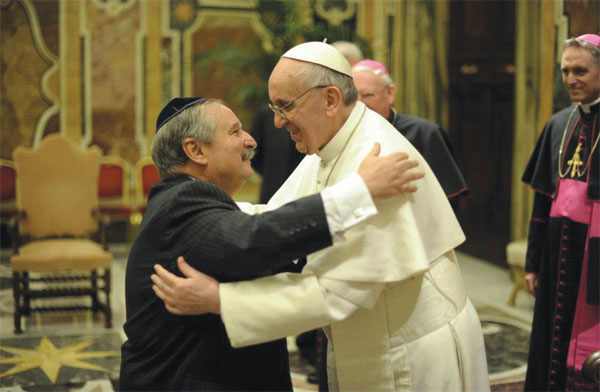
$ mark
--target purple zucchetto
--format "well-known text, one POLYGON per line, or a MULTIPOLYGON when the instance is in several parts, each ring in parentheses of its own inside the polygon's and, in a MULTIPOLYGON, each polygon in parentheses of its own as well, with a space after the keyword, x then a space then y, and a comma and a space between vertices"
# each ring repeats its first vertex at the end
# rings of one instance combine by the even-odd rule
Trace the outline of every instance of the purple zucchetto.
POLYGON ((358 62, 351 68, 354 70, 358 70, 369 69, 373 71, 379 71, 383 73, 388 75, 390 74, 387 68, 381 63, 377 61, 369 59, 365 59, 358 62))
POLYGON ((589 44, 594 46, 598 48, 600 48, 600 35, 594 34, 585 34, 578 36, 576 39, 579 41, 587 42, 589 44))
POLYGON ((158 116, 156 126, 156 132, 158 132, 160 128, 173 118, 179 114, 184 110, 198 103, 202 102, 207 99, 203 97, 178 97, 180 98, 175 98, 165 105, 158 116))

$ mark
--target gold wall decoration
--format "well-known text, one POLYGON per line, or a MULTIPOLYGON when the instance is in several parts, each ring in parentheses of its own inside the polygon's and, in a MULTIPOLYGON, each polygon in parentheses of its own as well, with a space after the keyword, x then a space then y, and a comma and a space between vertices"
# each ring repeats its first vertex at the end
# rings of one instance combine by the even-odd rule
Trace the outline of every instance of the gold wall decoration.
POLYGON ((198 0, 198 4, 203 7, 237 8, 253 9, 257 7, 260 0, 198 0))
POLYGON ((196 68, 194 59, 204 53, 209 52, 218 45, 223 44, 224 37, 228 37, 227 45, 247 48, 252 51, 253 40, 259 40, 262 47, 267 53, 273 51, 272 34, 263 23, 258 12, 250 9, 208 9, 199 9, 195 22, 182 32, 181 75, 182 93, 186 96, 200 95, 225 99, 244 124, 249 125, 254 114, 249 109, 237 103, 230 94, 232 90, 240 81, 226 76, 220 76, 219 65, 215 63, 209 70, 196 68))
POLYGON ((82 114, 83 100, 83 71, 81 51, 81 33, 80 28, 82 7, 85 3, 77 1, 59 2, 59 34, 60 44, 59 49, 60 85, 60 99, 61 103, 60 120, 60 132, 67 137, 77 142, 82 142, 83 118, 82 114))
POLYGON ((21 2, 27 14, 31 29, 34 44, 38 52, 41 56, 50 66, 42 75, 41 84, 41 94, 43 98, 49 106, 39 117, 34 130, 33 146, 37 146, 42 138, 49 119, 59 112, 58 95, 57 86, 56 86, 58 67, 58 59, 56 55, 49 50, 42 35, 37 14, 30 0, 25 0, 21 2))
POLYGON ((163 40, 170 42, 176 38, 176 34, 169 30, 168 14, 166 11, 168 3, 164 0, 142 2, 140 9, 140 28, 136 36, 136 69, 140 70, 135 74, 135 138, 139 151, 139 156, 142 157, 150 154, 150 143, 155 133, 155 120, 163 105, 165 100, 175 95, 174 91, 166 90, 172 85, 164 86, 165 80, 171 80, 169 74, 172 70, 171 66, 164 67, 165 60, 176 57, 179 53, 165 53, 163 40))
POLYGON ((84 49, 82 54, 85 61, 83 80, 84 102, 85 108, 90 107, 91 115, 89 122, 93 131, 91 143, 99 146, 106 155, 113 155, 122 157, 133 164, 138 160, 141 154, 135 138, 136 128, 136 101, 145 97, 139 97, 139 92, 136 88, 136 79, 146 71, 136 59, 135 53, 139 50, 139 37, 141 26, 141 9, 144 2, 136 2, 130 7, 122 9, 120 13, 114 16, 91 2, 85 2, 84 15, 80 28, 85 31, 84 42, 89 42, 89 50, 84 49))
POLYGON ((324 19, 333 26, 337 26, 350 19, 356 14, 358 1, 354 0, 355 1, 350 0, 333 2, 322 0, 316 0, 314 7, 315 11, 318 16, 324 19))
MULTIPOLYGON (((51 41, 57 34, 52 35, 40 22, 33 2, 27 1, 1 1, 0 6, 0 25, 2 29, 0 36, 0 55, 2 63, 0 101, 1 112, 0 117, 0 158, 12 160, 12 151, 19 145, 32 146, 37 134, 42 134, 56 116, 58 110, 57 97, 58 93, 57 82, 57 55, 50 50, 56 45, 48 45, 43 30, 51 41)), ((44 10, 58 14, 56 3, 44 3, 44 10)), ((57 131, 59 127, 53 124, 53 131, 57 131)))
MULTIPOLYGON (((96 7, 106 12, 109 16, 114 17, 119 16, 120 13, 128 9, 134 5, 138 0, 92 0, 92 1, 96 7)), ((148 1, 156 1, 154 0, 145 0, 148 1)))

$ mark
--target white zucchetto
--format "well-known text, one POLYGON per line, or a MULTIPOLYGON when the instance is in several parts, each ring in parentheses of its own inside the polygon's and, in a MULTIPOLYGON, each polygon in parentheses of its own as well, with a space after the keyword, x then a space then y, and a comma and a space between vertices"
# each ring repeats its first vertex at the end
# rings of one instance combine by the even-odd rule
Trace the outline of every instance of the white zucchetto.
POLYGON ((338 72, 352 77, 352 72, 351 67, 347 60, 339 51, 329 44, 321 42, 315 41, 300 44, 290 49, 280 57, 289 58, 321 65, 338 72))

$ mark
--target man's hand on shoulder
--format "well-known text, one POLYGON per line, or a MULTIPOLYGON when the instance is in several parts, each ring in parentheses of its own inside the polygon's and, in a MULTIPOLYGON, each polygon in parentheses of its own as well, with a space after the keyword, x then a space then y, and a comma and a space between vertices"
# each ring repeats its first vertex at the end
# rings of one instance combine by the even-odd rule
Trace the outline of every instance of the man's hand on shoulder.
POLYGON ((179 257, 177 261, 180 271, 184 274, 185 278, 179 277, 171 273, 159 265, 154 265, 155 273, 151 277, 154 284, 152 288, 158 297, 165 302, 166 309, 170 312, 179 315, 196 315, 208 313, 220 314, 219 282, 207 275, 195 269, 185 262, 184 257, 179 257))
POLYGON ((415 159, 410 159, 406 153, 402 152, 396 152, 383 157, 379 157, 381 147, 379 143, 375 143, 373 148, 362 162, 358 170, 358 174, 362 177, 373 199, 380 199, 389 198, 404 193, 411 193, 417 191, 417 186, 412 182, 424 177, 424 171, 417 169, 418 163, 415 159))

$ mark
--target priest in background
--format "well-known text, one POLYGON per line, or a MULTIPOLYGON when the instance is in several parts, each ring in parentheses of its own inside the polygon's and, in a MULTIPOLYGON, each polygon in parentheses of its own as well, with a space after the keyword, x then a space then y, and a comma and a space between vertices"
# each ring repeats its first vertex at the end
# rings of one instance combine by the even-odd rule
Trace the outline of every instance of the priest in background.
POLYGON ((600 253, 599 152, 598 147, 600 92, 600 35, 586 34, 566 41, 561 64, 563 82, 574 105, 564 109, 553 115, 544 128, 524 173, 523 180, 535 190, 534 205, 530 224, 526 262, 526 279, 529 291, 536 295, 525 390, 530 391, 553 390, 598 390, 600 386, 582 375, 583 363, 587 357, 600 349, 600 312, 599 301, 600 253))
POLYGON ((352 67, 353 78, 359 94, 359 100, 388 120, 423 156, 435 174, 451 204, 455 210, 466 201, 468 190, 449 139, 444 130, 436 124, 422 118, 399 113, 392 107, 395 95, 395 86, 387 68, 379 62, 367 59, 358 62, 352 67))

